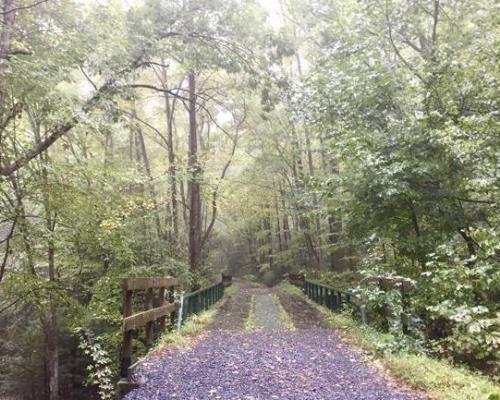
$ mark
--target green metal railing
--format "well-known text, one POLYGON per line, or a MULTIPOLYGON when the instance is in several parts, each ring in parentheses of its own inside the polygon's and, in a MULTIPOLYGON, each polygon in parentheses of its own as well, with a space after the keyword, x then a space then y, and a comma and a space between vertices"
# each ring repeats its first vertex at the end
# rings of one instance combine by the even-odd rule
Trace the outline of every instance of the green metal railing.
POLYGON ((178 326, 180 327, 187 317, 193 314, 197 314, 200 312, 208 309, 222 298, 224 293, 224 287, 222 281, 209 287, 203 288, 191 293, 184 294, 181 299, 181 307, 179 313, 178 326))
POLYGON ((308 297, 315 302, 326 307, 332 311, 341 312, 345 305, 349 305, 355 312, 364 325, 366 322, 366 307, 363 305, 359 305, 354 302, 354 296, 351 292, 340 290, 314 281, 304 280, 303 290, 308 297))

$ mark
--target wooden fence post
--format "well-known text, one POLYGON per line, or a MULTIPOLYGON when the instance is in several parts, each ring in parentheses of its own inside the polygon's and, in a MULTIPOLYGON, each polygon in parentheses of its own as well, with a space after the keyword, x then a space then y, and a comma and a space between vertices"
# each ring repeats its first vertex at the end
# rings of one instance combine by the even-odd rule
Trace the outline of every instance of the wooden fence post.
MULTIPOLYGON (((176 325, 177 311, 178 310, 175 310, 170 313, 169 318, 169 329, 174 329, 176 325)), ((173 304, 175 301, 175 297, 174 292, 175 288, 176 287, 172 286, 168 288, 168 299, 169 303, 173 304)))
MULTIPOLYGON (((158 306, 160 307, 164 305, 165 305, 165 292, 166 288, 165 287, 161 287, 159 288, 158 297, 158 306)), ((162 316, 159 320, 158 322, 160 331, 164 333, 166 326, 166 316, 162 316)))
POLYGON ((175 324, 175 318, 178 305, 174 300, 173 291, 174 286, 177 285, 177 279, 170 277, 143 277, 139 278, 123 279, 123 338, 121 359, 120 374, 121 379, 118 383, 117 394, 120 399, 132 389, 138 386, 129 379, 129 371, 132 364, 132 343, 135 329, 145 326, 145 344, 147 348, 151 347, 153 343, 155 321, 159 321, 159 326, 164 328, 166 315, 170 315, 171 319, 171 323, 175 324), (139 313, 133 314, 133 296, 135 291, 144 291, 143 299, 144 303, 144 311, 139 313), (171 290, 169 293, 170 304, 165 305, 165 290, 168 286, 171 290), (158 288, 159 298, 157 307, 155 307, 154 300, 154 290, 158 288))
MULTIPOLYGON (((146 323, 145 328, 145 345, 148 350, 151 348, 153 341, 153 327, 154 321, 150 321, 146 323)), ((144 295, 144 309, 145 311, 149 310, 153 308, 153 289, 149 288, 145 290, 144 295)))
MULTIPOLYGON (((124 334, 122 352, 122 359, 120 376, 123 378, 128 378, 128 369, 131 364, 132 349, 132 345, 133 331, 131 330, 129 331, 125 331, 124 334)), ((123 316, 124 318, 128 317, 132 315, 132 307, 133 291, 124 288, 123 305, 123 316)))

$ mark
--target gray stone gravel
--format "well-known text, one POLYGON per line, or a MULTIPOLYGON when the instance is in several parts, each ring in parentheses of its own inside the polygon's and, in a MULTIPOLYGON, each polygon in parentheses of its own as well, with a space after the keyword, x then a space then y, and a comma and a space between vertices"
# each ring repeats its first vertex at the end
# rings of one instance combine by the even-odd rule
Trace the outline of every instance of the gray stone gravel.
POLYGON ((286 325, 281 316, 278 300, 276 297, 269 294, 259 294, 255 296, 255 307, 254 311, 255 323, 256 328, 259 328, 267 330, 281 330, 286 329, 286 325))
POLYGON ((316 330, 280 331, 263 330, 248 332, 224 331, 212 331, 191 349, 167 349, 145 360, 137 370, 135 376, 143 385, 126 396, 125 400, 272 400, 415 400, 423 398, 408 389, 399 387, 375 370, 364 364, 361 357, 329 330, 316 330))
POLYGON ((296 297, 282 297, 278 290, 242 287, 216 318, 217 329, 209 331, 196 340, 191 348, 166 348, 150 356, 139 365, 134 374, 134 379, 142 385, 126 396, 125 400, 347 400, 420 400, 426 397, 407 388, 401 387, 382 373, 366 364, 361 356, 329 329, 323 329, 311 323, 311 319, 318 319, 322 317, 306 310, 310 305, 301 303, 296 297), (276 293, 281 297, 284 308, 289 312, 292 319, 307 319, 305 326, 313 329, 286 330, 286 323, 282 320, 278 299, 271 293, 276 293), (242 330, 243 321, 248 314, 251 295, 255 296, 254 321, 258 329, 251 332, 242 330))

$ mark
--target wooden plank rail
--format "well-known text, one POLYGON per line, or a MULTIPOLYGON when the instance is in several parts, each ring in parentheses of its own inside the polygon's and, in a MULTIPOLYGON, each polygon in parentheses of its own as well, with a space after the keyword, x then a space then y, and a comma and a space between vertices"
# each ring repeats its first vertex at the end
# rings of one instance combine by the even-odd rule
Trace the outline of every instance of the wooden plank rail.
POLYGON ((153 321, 157 320, 161 317, 165 316, 178 309, 179 307, 179 303, 172 303, 170 304, 161 306, 153 309, 138 313, 128 317, 124 318, 123 323, 123 330, 125 331, 134 330, 140 327, 144 326, 153 321))
POLYGON ((166 288, 176 286, 178 285, 178 280, 173 277, 141 277, 139 278, 127 278, 123 280, 123 284, 122 286, 124 290, 135 291, 139 290, 143 290, 157 288, 166 288))
POLYGON ((121 369, 120 373, 121 379, 118 386, 118 395, 120 399, 124 395, 132 388, 136 386, 131 383, 129 376, 129 369, 132 364, 133 343, 134 333, 138 328, 145 327, 144 343, 146 348, 149 349, 153 343, 155 324, 162 333, 166 327, 166 316, 169 315, 169 328, 174 327, 178 316, 179 303, 175 301, 174 291, 179 281, 173 277, 140 277, 138 278, 129 278, 123 279, 122 285, 123 291, 123 321, 122 326, 123 336, 121 360, 121 369), (137 313, 133 313, 134 297, 135 293, 141 293, 143 297, 144 310, 137 313))

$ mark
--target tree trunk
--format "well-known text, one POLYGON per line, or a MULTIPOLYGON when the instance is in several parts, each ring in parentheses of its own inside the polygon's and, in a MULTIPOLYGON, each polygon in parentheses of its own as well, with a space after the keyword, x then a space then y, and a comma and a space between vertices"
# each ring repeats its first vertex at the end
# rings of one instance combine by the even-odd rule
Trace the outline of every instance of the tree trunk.
MULTIPOLYGON (((171 105, 169 95, 165 91, 164 95, 166 124, 167 126, 167 143, 169 167, 168 172, 170 181, 171 203, 171 208, 172 216, 171 222, 173 230, 173 236, 174 243, 177 239, 179 230, 178 225, 178 212, 177 195, 176 172, 175 155, 173 135, 173 129, 174 107, 171 105)), ((167 89, 168 82, 167 81, 167 70, 164 65, 162 68, 162 84, 164 89, 167 89)), ((163 60, 161 64, 165 64, 163 60)))
MULTIPOLYGON (((3 5, 2 10, 3 12, 2 29, 0 36, 0 148, 2 147, 4 122, 5 118, 5 101, 6 97, 5 76, 6 71, 8 68, 8 60, 11 47, 12 37, 16 16, 16 12, 8 12, 14 8, 14 0, 3 0, 3 5)), ((0 152, 0 166, 3 163, 2 152, 0 152)))
MULTIPOLYGON (((49 306, 48 315, 44 317, 45 321, 44 328, 45 334, 46 354, 46 358, 48 366, 49 378, 49 396, 50 400, 59 400, 59 354, 58 331, 56 300, 54 297, 53 288, 51 288, 49 294, 49 306)), ((43 165, 42 169, 42 173, 44 181, 44 203, 46 223, 47 230, 50 234, 47 244, 48 276, 51 284, 57 281, 55 262, 55 247, 53 238, 53 234, 55 227, 55 223, 53 213, 51 210, 50 200, 48 192, 48 174, 45 166, 49 159, 45 156, 42 160, 43 165)))
MULTIPOLYGON (((49 301, 49 314, 45 323, 46 354, 49 374, 49 386, 50 400, 59 400, 59 351, 58 334, 57 311, 53 294, 51 291, 49 301)), ((49 240, 48 247, 48 259, 49 279, 52 283, 56 281, 56 275, 54 258, 55 254, 55 248, 52 240, 49 240)))
POLYGON ((201 169, 198 162, 198 144, 197 133, 196 110, 196 97, 195 76, 193 71, 189 71, 188 75, 189 89, 189 158, 188 160, 189 174, 188 188, 189 192, 189 259, 191 272, 199 270, 201 263, 201 198, 200 187, 201 169))
POLYGON ((24 204, 23 193, 22 193, 18 183, 18 179, 16 175, 10 175, 9 178, 13 188, 17 203, 16 208, 16 215, 19 221, 19 227, 21 234, 22 240, 27 261, 27 266, 30 273, 35 276, 36 274, 34 263, 33 250, 34 246, 30 239, 29 234, 31 230, 26 215, 24 204))
POLYGON ((282 252, 283 250, 282 234, 281 229, 281 225, 279 207, 278 198, 276 195, 274 199, 275 204, 276 220, 276 235, 278 242, 278 246, 279 252, 282 252))
MULTIPOLYGON (((56 223, 56 214, 52 209, 49 188, 49 173, 47 167, 50 161, 47 151, 41 152, 40 169, 42 184, 42 198, 44 210, 46 228, 49 233, 47 241, 47 249, 48 277, 50 284, 48 295, 48 308, 47 312, 42 312, 40 316, 44 332, 45 340, 45 355, 49 378, 48 382, 49 386, 49 400, 59 400, 59 351, 57 309, 55 294, 57 278, 57 273, 55 263, 55 249, 54 234, 56 223)), ((41 143, 40 126, 39 122, 31 117, 31 123, 37 144, 41 143)))
POLYGON ((289 223, 289 218, 284 193, 280 184, 279 188, 279 192, 281 197, 282 212, 283 216, 282 218, 283 222, 282 224, 283 230, 283 248, 284 250, 288 250, 288 246, 289 242, 291 239, 291 233, 289 223))
POLYGON ((155 215, 155 221, 158 238, 162 238, 161 224, 157 199, 156 190, 155 190, 151 168, 143 134, 141 129, 139 125, 136 126, 137 130, 136 133, 138 139, 139 149, 142 156, 142 160, 144 164, 144 169, 149 181, 149 190, 151 198, 152 198, 155 215))

